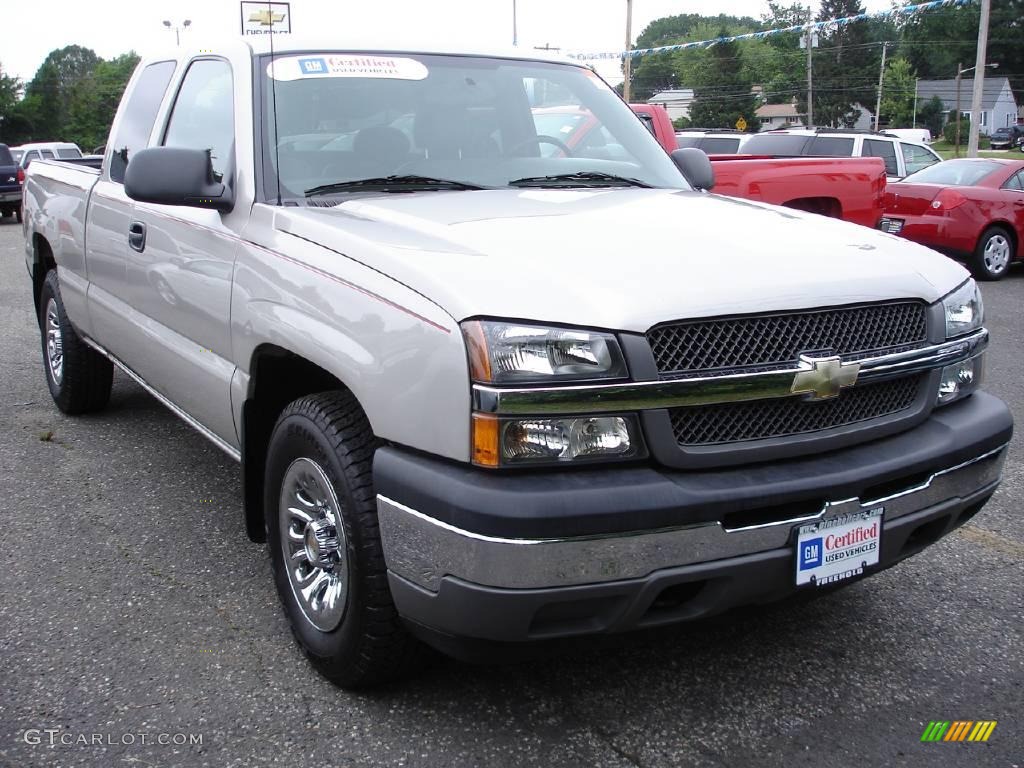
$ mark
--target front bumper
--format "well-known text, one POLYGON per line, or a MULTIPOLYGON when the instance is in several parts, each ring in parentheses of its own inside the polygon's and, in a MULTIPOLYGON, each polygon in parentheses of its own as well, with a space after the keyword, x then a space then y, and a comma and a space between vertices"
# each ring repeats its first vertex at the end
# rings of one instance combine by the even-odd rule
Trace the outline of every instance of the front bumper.
POLYGON ((1003 402, 982 392, 938 411, 917 428, 886 439, 815 457, 709 472, 667 472, 647 467, 575 472, 535 472, 500 476, 439 462, 392 449, 378 450, 375 469, 380 527, 391 588, 398 611, 408 620, 442 634, 491 640, 520 641, 644 627, 706 616, 740 605, 778 599, 795 591, 793 539, 794 528, 811 520, 884 506, 881 560, 869 572, 881 570, 933 543, 975 514, 997 487, 1013 422, 1003 402))

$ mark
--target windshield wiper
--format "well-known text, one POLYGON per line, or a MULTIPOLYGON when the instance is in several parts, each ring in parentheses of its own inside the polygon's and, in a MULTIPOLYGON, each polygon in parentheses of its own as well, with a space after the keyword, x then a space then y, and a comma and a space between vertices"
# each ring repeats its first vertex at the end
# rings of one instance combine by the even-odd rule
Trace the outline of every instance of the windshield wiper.
POLYGON ((595 171, 578 171, 569 173, 541 176, 520 178, 509 182, 509 186, 550 186, 554 187, 565 186, 626 186, 650 188, 650 184, 637 179, 595 171))
POLYGON ((445 190, 479 190, 485 187, 465 182, 414 175, 393 175, 388 177, 370 178, 326 184, 305 190, 305 196, 310 196, 355 190, 402 191, 445 190))

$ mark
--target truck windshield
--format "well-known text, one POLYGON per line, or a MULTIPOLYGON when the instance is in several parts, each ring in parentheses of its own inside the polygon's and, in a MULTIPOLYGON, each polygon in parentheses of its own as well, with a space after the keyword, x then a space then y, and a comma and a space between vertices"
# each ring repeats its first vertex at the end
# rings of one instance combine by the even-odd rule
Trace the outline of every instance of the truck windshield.
POLYGON ((273 62, 265 56, 259 64, 263 74, 264 176, 265 197, 276 198, 279 181, 282 197, 296 199, 310 193, 348 195, 368 192, 466 188, 636 186, 689 189, 673 162, 631 110, 592 71, 573 65, 491 58, 410 54, 359 55, 326 52, 313 54, 277 54, 273 62), (436 185, 410 184, 413 177, 445 181, 436 185), (349 184, 373 179, 373 185, 349 184), (388 178, 402 179, 389 187, 388 178))

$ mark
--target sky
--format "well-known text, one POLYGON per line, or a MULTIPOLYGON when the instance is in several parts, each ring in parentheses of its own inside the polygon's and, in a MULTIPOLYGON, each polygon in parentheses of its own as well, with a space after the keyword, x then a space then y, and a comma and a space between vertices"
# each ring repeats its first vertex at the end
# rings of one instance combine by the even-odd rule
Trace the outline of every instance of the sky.
MULTIPOLYGON (((174 44, 174 32, 162 26, 163 19, 178 24, 189 18, 193 25, 182 35, 199 36, 204 41, 239 33, 240 6, 236 0, 43 0, 18 2, 19 33, 5 35, 0 51, 0 69, 27 82, 50 51, 73 43, 90 48, 106 59, 133 49, 142 56, 174 44)), ((292 33, 321 33, 330 28, 351 30, 352 26, 394 31, 402 38, 462 40, 491 45, 506 45, 512 42, 512 0, 291 0, 292 33)), ((625 39, 625 0, 516 0, 519 46, 557 46, 568 52, 598 52, 623 50, 625 39)), ((767 0, 633 0, 633 40, 654 19, 684 13, 748 15, 757 18, 767 12, 767 0)), ((598 71, 610 80, 622 80, 617 61, 597 62, 598 71)), ((881 10, 890 6, 889 0, 866 0, 867 11, 881 10)))

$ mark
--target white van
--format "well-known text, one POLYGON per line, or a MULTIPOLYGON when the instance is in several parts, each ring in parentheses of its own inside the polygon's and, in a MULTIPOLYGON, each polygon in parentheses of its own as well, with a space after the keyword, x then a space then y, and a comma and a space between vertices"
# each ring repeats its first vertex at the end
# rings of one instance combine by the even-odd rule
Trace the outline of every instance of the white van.
POLYGON ((886 129, 881 133, 905 140, 928 144, 932 143, 932 137, 930 131, 924 128, 912 128, 910 129, 886 129))

